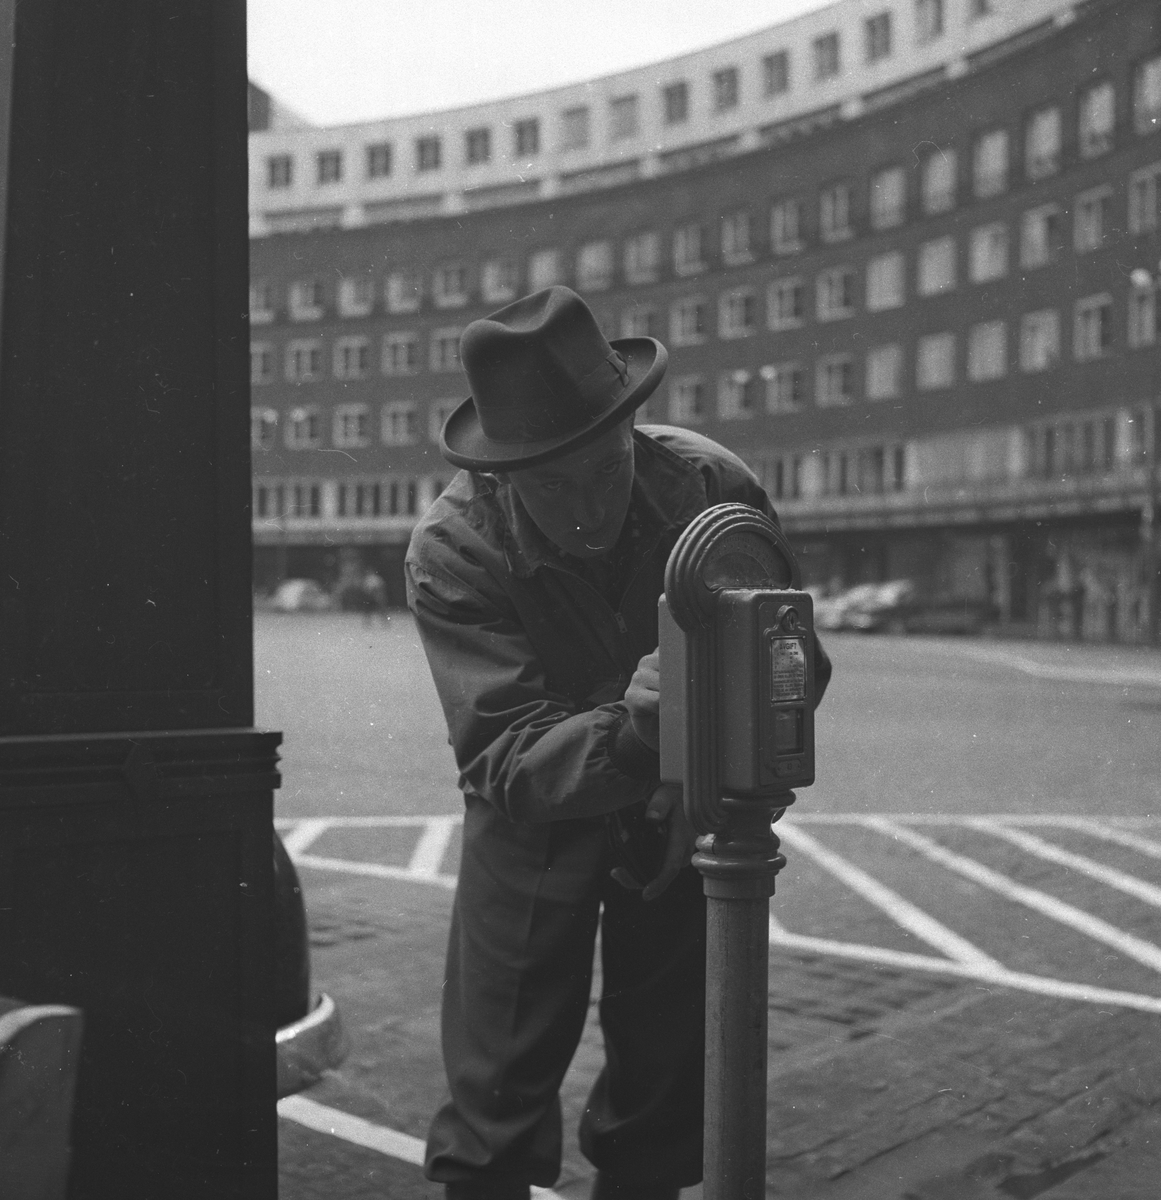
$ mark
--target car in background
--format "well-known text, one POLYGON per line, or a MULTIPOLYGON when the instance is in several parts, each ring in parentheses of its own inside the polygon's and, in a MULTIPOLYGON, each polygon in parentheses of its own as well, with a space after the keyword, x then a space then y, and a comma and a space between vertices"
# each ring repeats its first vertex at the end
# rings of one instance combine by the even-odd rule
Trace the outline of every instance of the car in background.
POLYGON ((863 584, 815 602, 815 627, 823 629, 869 632, 948 634, 978 634, 998 616, 995 607, 990 601, 961 597, 925 597, 911 579, 899 579, 880 583, 863 584))
POLYGON ((269 607, 277 611, 287 612, 304 611, 317 612, 329 610, 333 605, 332 598, 316 580, 308 578, 293 578, 282 581, 275 590, 269 602, 269 607))

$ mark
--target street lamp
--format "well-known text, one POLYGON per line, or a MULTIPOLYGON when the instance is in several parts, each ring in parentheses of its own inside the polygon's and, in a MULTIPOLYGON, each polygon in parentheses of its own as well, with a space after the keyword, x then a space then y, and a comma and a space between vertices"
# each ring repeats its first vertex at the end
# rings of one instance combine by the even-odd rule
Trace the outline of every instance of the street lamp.
POLYGON ((1154 297, 1152 341, 1154 353, 1144 438, 1146 473, 1146 487, 1140 528, 1143 565, 1148 601, 1146 631, 1146 641, 1151 644, 1157 644, 1161 635, 1161 557, 1158 552, 1158 514, 1157 445, 1158 441, 1157 382, 1158 377, 1156 342, 1158 330, 1157 296, 1161 279, 1161 260, 1156 275, 1145 267, 1134 268, 1130 274, 1130 281, 1137 290, 1152 292, 1154 297))

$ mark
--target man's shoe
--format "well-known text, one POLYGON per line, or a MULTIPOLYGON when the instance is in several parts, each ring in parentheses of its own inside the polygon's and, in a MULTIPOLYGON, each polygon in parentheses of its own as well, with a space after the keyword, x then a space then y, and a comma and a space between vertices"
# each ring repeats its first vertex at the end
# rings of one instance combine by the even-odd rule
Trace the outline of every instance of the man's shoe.
POLYGON ((679 1200, 680 1188, 670 1185, 626 1182, 603 1172, 598 1172, 593 1184, 590 1200, 679 1200))

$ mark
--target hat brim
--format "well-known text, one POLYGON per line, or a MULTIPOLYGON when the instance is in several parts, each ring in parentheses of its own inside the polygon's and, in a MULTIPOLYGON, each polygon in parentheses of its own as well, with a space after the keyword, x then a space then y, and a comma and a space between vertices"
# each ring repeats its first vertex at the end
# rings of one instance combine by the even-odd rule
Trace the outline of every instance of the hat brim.
POLYGON ((454 410, 444 424, 440 438, 440 452, 453 465, 475 471, 495 472, 532 467, 562 456, 594 440, 623 421, 652 394, 665 374, 668 353, 660 342, 648 337, 614 340, 610 344, 624 359, 630 380, 613 404, 593 422, 562 437, 536 442, 504 443, 488 438, 480 425, 473 400, 470 396, 454 410))

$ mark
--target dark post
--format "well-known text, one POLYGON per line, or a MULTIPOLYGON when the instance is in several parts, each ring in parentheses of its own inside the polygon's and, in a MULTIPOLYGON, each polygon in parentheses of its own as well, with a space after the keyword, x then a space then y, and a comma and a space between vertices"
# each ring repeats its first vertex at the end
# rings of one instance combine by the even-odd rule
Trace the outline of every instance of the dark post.
POLYGON ((711 507, 692 522, 675 545, 667 566, 665 595, 659 607, 661 675, 661 776, 683 782, 686 813, 700 836, 693 862, 703 876, 707 905, 705 1140, 705 1200, 761 1200, 765 1193, 769 906, 777 874, 785 862, 771 826, 795 799, 790 787, 813 783, 813 640, 810 596, 798 591, 798 568, 786 539, 768 517, 746 506, 734 504, 711 507))
POLYGON ((244 0, 197 4, 184 0, 0 0, 0 54, 11 56, 0 105, 0 147, 6 172, 0 348, 0 992, 26 1003, 76 1006, 85 1016, 73 1122, 71 1197, 272 1198, 277 1194, 273 977, 272 803, 279 735, 252 728, 247 299, 247 94, 244 0))

